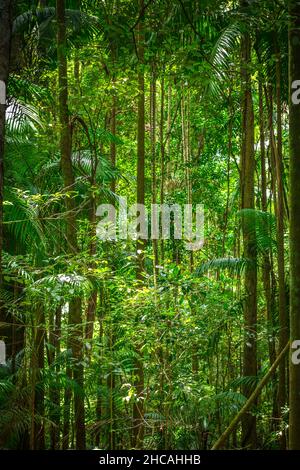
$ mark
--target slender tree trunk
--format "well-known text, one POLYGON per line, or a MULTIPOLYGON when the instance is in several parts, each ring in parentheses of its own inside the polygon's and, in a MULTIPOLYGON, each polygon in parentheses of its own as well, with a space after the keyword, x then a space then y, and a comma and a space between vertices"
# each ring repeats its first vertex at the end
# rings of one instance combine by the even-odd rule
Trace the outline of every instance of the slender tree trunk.
POLYGON ((99 341, 100 349, 99 353, 100 357, 100 370, 98 376, 97 386, 98 386, 97 394, 96 407, 95 411, 97 422, 97 428, 95 434, 95 445, 99 448, 101 440, 101 435, 102 428, 100 424, 102 418, 103 412, 102 414, 103 404, 102 389, 103 379, 104 371, 103 373, 104 353, 104 326, 103 328, 104 320, 105 308, 104 297, 103 286, 101 286, 99 292, 99 302, 100 306, 99 317, 99 341))
MULTIPOLYGON (((288 325, 286 309, 285 280, 284 238, 284 201, 283 178, 282 170, 283 166, 282 157, 282 128, 281 105, 281 77, 280 54, 280 49, 276 53, 276 104, 277 126, 277 147, 273 130, 271 132, 272 145, 274 149, 277 189, 277 236, 277 252, 278 274, 278 301, 279 323, 280 328, 279 335, 279 350, 280 352, 288 341, 288 325)), ((286 360, 283 360, 279 366, 278 401, 278 410, 282 416, 286 402, 286 360)), ((286 449, 286 437, 284 431, 281 435, 280 444, 282 449, 286 449)))
MULTIPOLYGON (((293 97, 294 88, 293 83, 300 80, 300 58, 299 54, 300 36, 300 6, 298 1, 290 0, 289 51, 289 84, 290 90, 289 113, 289 137, 290 159, 290 327, 291 357, 294 350, 293 343, 300 340, 300 252, 299 248, 300 244, 300 135, 299 129, 300 123, 300 105, 293 97)), ((289 448, 292 450, 300 450, 300 366, 291 360, 289 366, 290 377, 289 378, 289 403, 290 407, 289 424, 289 448)))
MULTIPOLYGON (((233 120, 232 96, 232 91, 230 88, 229 95, 229 108, 228 113, 229 111, 228 134, 228 146, 227 169, 227 185, 226 206, 224 216, 223 236, 222 239, 222 257, 226 256, 225 255, 225 244, 227 233, 228 222, 229 210, 230 186, 230 172, 232 153, 232 142, 233 120)), ((202 150, 199 150, 199 154, 200 152, 202 150)))
POLYGON ((113 364, 114 362, 114 351, 115 341, 114 326, 112 321, 110 321, 109 326, 108 338, 110 354, 110 360, 111 364, 109 372, 107 379, 107 383, 109 392, 109 398, 108 409, 109 419, 108 442, 108 448, 112 450, 116 449, 116 439, 115 424, 116 426, 115 417, 115 400, 114 395, 116 378, 113 364))
MULTIPOLYGON (((254 118, 251 85, 251 73, 249 69, 251 65, 251 41, 249 33, 244 33, 242 38, 241 51, 241 56, 242 66, 241 70, 242 86, 242 144, 241 167, 242 209, 254 209, 254 180, 255 168, 254 145, 254 118)), ((251 261, 246 267, 244 283, 246 297, 244 307, 244 341, 243 364, 243 376, 256 376, 257 372, 256 338, 257 308, 257 279, 256 256, 256 245, 255 234, 247 219, 243 217, 242 224, 244 248, 244 257, 251 261)), ((256 448, 256 418, 250 413, 243 415, 242 426, 242 446, 246 446, 252 448, 256 448)), ((252 391, 250 386, 246 384, 242 387, 243 394, 248 398, 252 391)))
POLYGON ((42 304, 38 304, 35 314, 34 346, 33 352, 34 358, 34 366, 36 371, 35 376, 36 382, 35 384, 36 388, 34 396, 35 397, 34 406, 34 412, 37 417, 34 421, 34 450, 43 450, 45 446, 45 438, 44 415, 45 409, 44 398, 44 386, 42 382, 42 373, 44 369, 44 354, 45 332, 45 322, 44 307, 42 304))
MULTIPOLYGON (((0 0, 0 83, 0 288, 3 289, 2 263, 3 241, 3 202, 4 180, 4 160, 5 138, 5 124, 6 102, 6 89, 9 73, 10 46, 11 42, 12 0, 0 0)), ((2 323, 5 325, 7 321, 5 309, 0 301, 0 339, 3 335, 7 344, 11 343, 11 338, 12 334, 11 327, 3 326, 2 323)))
MULTIPOLYGON (((137 203, 143 205, 145 202, 145 83, 143 66, 144 68, 144 47, 143 22, 141 17, 138 27, 138 33, 137 38, 138 44, 139 66, 138 75, 138 89, 139 89, 138 106, 137 140, 137 203)), ((137 242, 137 279, 143 279, 144 265, 144 258, 145 240, 138 239, 137 242)), ((140 12, 144 9, 144 0, 139 0, 140 12)))
MULTIPOLYGON (((171 119, 172 105, 172 86, 170 82, 168 84, 168 94, 167 115, 167 134, 166 138, 167 150, 167 158, 168 162, 167 165, 166 178, 168 181, 171 177, 171 137, 172 123, 171 119)), ((177 110, 176 110, 174 118, 174 121, 176 118, 177 110)), ((178 108, 180 104, 180 100, 179 103, 178 108)))
MULTIPOLYGON (((58 306, 55 311, 50 317, 49 342, 51 346, 51 350, 49 352, 49 367, 55 368, 55 372, 58 378, 60 370, 60 366, 58 362, 55 367, 53 362, 58 359, 60 352, 61 321, 61 306, 58 306)), ((55 450, 60 448, 60 442, 59 438, 60 434, 60 389, 61 388, 57 387, 50 390, 50 418, 53 423, 50 430, 50 446, 51 450, 55 450)))
MULTIPOLYGON (((138 26, 138 38, 137 36, 138 48, 139 67, 138 74, 138 86, 139 90, 138 107, 137 140, 137 204, 145 205, 145 97, 144 62, 144 52, 143 15, 142 13, 138 26)), ((144 403, 143 399, 144 391, 144 369, 141 349, 142 345, 136 347, 135 368, 136 381, 135 383, 137 399, 133 405, 133 430, 132 441, 134 449, 143 447, 144 430, 144 403)), ((137 239, 137 278, 140 282, 144 277, 144 253, 146 245, 146 240, 137 239)), ((139 8, 140 12, 144 12, 144 0, 139 0, 139 8)))
MULTIPOLYGON (((185 180, 187 195, 187 204, 192 205, 192 185, 191 181, 190 158, 189 119, 189 103, 190 99, 189 90, 185 94, 184 86, 182 85, 181 111, 182 140, 182 144, 183 160, 185 175, 185 180)), ((193 269, 193 252, 191 249, 189 256, 189 264, 191 273, 193 269)))
MULTIPOLYGON (((152 190, 152 203, 154 206, 157 202, 157 185, 156 170, 157 172, 156 163, 156 75, 155 66, 156 65, 152 64, 151 78, 150 91, 150 124, 151 156, 152 190)), ((158 269, 157 267, 159 262, 158 259, 158 242, 156 238, 152 238, 153 256, 153 264, 154 282, 156 286, 156 284, 158 269)), ((155 234, 160 226, 156 227, 157 218, 154 210, 152 210, 153 217, 151 227, 151 229, 155 234)))
MULTIPOLYGON (((88 303, 87 309, 86 318, 85 339, 92 343, 93 337, 95 317, 96 313, 97 305, 97 296, 98 298, 96 287, 92 292, 89 298, 88 303)), ((97 251, 96 232, 96 199, 93 193, 90 197, 90 212, 89 216, 90 228, 90 240, 89 253, 92 259, 96 256, 97 251)), ((92 270, 95 266, 94 264, 92 260, 91 266, 92 270)), ((91 185, 93 186, 96 184, 94 180, 91 185)), ((91 348, 88 350, 91 351, 91 348)))
MULTIPOLYGON (((116 77, 115 68, 116 56, 117 52, 116 50, 116 46, 113 42, 111 45, 112 71, 112 75, 113 95, 112 99, 111 120, 111 132, 114 137, 116 134, 116 126, 117 104, 117 96, 115 86, 116 88, 116 77)), ((116 164, 116 144, 113 139, 110 144, 110 157, 113 168, 115 168, 116 164)), ((115 194, 116 190, 116 181, 114 177, 111 184, 111 189, 115 194)))
MULTIPOLYGON (((262 277, 264 289, 266 305, 267 336, 270 367, 276 358, 276 354, 274 332, 274 325, 272 311, 271 274, 271 269, 270 254, 267 252, 263 254, 262 277)), ((267 203, 267 187, 266 164, 265 132, 265 124, 263 100, 263 92, 262 77, 260 77, 259 84, 259 116, 260 138, 261 162, 261 205, 262 211, 267 212, 268 208, 267 203)), ((273 409, 272 416, 274 420, 272 424, 272 430, 275 424, 277 428, 278 414, 278 410, 277 399, 273 400, 273 409)), ((274 380, 273 379, 274 392, 274 399, 275 397, 276 388, 274 380)), ((270 231, 270 227, 266 227, 266 231, 270 231)))
MULTIPOLYGON (((65 189, 67 192, 74 190, 75 183, 72 165, 72 157, 71 129, 69 120, 68 99, 68 81, 67 74, 66 41, 65 0, 57 0, 56 4, 57 26, 57 52, 58 62, 59 96, 60 137, 61 165, 65 189)), ((73 378, 81 389, 81 393, 75 392, 74 397, 75 429, 76 435, 76 449, 85 449, 85 416, 83 390, 84 384, 82 360, 82 339, 81 300, 75 297, 69 304, 69 324, 72 330, 69 334, 69 344, 75 363, 73 367, 73 378)), ((78 249, 77 242, 75 202, 73 197, 66 197, 66 237, 70 254, 76 254, 78 249)), ((65 403, 65 406, 70 406, 70 403, 65 403)))
MULTIPOLYGON (((111 121, 111 132, 115 137, 116 133, 116 122, 117 102, 117 98, 115 94, 114 93, 112 100, 111 121)), ((112 167, 115 168, 116 166, 116 144, 114 140, 110 142, 110 156, 112 167)), ((116 190, 116 180, 114 177, 111 184, 111 189, 115 194, 116 190)))
MULTIPOLYGON (((164 131, 164 118, 165 108, 164 110, 165 104, 165 90, 164 69, 161 81, 161 92, 160 115, 160 124, 159 129, 160 135, 159 140, 160 138, 161 162, 161 171, 160 194, 160 205, 164 204, 165 180, 165 169, 166 171, 165 162, 165 154, 164 131)), ((164 241, 161 237, 160 248, 160 258, 162 265, 164 262, 164 241)))

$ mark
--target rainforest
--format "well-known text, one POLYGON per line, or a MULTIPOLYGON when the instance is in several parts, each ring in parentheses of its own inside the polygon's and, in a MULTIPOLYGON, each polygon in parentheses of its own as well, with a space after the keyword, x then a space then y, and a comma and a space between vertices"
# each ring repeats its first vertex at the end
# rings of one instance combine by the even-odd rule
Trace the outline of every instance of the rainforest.
POLYGON ((300 450, 300 2, 291 0, 0 0, 0 450, 170 450, 300 450))

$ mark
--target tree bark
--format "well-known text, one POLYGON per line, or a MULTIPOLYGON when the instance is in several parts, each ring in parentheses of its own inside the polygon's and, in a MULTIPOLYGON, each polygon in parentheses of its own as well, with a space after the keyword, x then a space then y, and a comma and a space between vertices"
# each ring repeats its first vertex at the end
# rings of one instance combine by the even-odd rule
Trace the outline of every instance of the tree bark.
MULTIPOLYGON (((137 203, 143 205, 145 202, 145 95, 144 64, 144 36, 143 32, 144 8, 144 0, 139 0, 139 7, 141 14, 140 20, 138 24, 138 57, 139 61, 138 80, 138 87, 139 91, 138 106, 137 141, 137 203)), ((135 383, 137 399, 133 405, 133 428, 132 443, 134 448, 141 448, 143 444, 144 432, 144 370, 141 345, 138 345, 135 352, 135 371, 136 379, 135 383)), ((137 239, 137 280, 142 281, 144 277, 144 253, 146 245, 146 240, 137 239)))
MULTIPOLYGON (((0 288, 3 289, 2 263, 3 243, 4 245, 3 234, 3 202, 4 180, 4 162, 5 140, 5 125, 6 103, 6 89, 9 73, 10 48, 11 44, 12 11, 12 0, 0 0, 0 73, 0 288)), ((5 309, 0 301, 0 337, 4 337, 6 342, 11 344, 12 328, 6 325, 7 319, 5 309)))
MULTIPOLYGON (((156 65, 152 64, 151 78, 150 89, 150 125, 151 157, 152 188, 152 203, 154 206, 157 202, 157 185, 156 170, 157 172, 156 163, 156 75, 155 66, 156 65)), ((153 266, 154 282, 156 286, 156 284, 158 269, 157 267, 159 262, 158 259, 158 240, 153 238, 152 242, 153 252, 153 266)), ((151 222, 151 228, 156 233, 159 227, 155 227, 157 220, 154 213, 153 209, 151 212, 154 216, 151 222)))
MULTIPOLYGON (((287 342, 288 338, 288 326, 286 310, 285 279, 284 241, 284 201, 283 180, 282 167, 283 169, 282 154, 282 129, 281 106, 281 82, 280 59, 280 50, 276 52, 276 104, 277 126, 277 146, 272 125, 272 108, 270 111, 270 121, 271 143, 274 152, 277 190, 277 199, 276 212, 277 228, 276 232, 277 246, 278 280, 278 295, 279 331, 279 350, 281 350, 287 342)), ((286 402, 286 361, 282 361, 279 366, 278 399, 278 410, 282 416, 286 402)), ((282 449, 286 449, 286 441, 285 434, 282 432, 280 443, 282 449)))
MULTIPOLYGON (((300 35, 300 6, 298 1, 291 0, 289 11, 290 15, 289 34, 289 85, 290 89, 289 112, 289 138, 290 160, 290 338, 291 348, 295 340, 300 340, 300 254, 299 248, 300 244, 300 134, 299 130, 300 122, 300 104, 293 103, 292 94, 294 90, 292 87, 295 80, 300 80, 300 59, 299 55, 300 35)), ((300 366, 295 364, 290 359, 289 370, 289 403, 290 407, 289 424, 289 448, 292 450, 300 450, 300 366)), ((293 349, 291 349, 291 357, 293 349)))
MULTIPOLYGON (((71 128, 69 120, 68 97, 67 58, 66 57, 66 33, 65 4, 65 0, 57 0, 56 4, 57 26, 57 52, 58 64, 59 98, 60 138, 61 166, 64 183, 65 192, 73 191, 75 182, 72 164, 72 153, 71 128)), ((69 342, 68 346, 72 352, 72 356, 75 360, 73 371, 73 378, 81 389, 81 393, 75 392, 74 397, 75 429, 76 437, 76 449, 85 449, 85 422, 84 399, 83 395, 84 383, 82 360, 82 335, 81 302, 80 298, 74 298, 69 303, 69 325, 73 331, 69 335, 69 342)), ((70 194, 66 196, 65 203, 67 212, 66 217, 66 237, 70 254, 75 255, 78 250, 77 243, 76 220, 75 203, 74 198, 70 194)), ((70 406, 70 403, 65 403, 65 406, 70 406)))
MULTIPOLYGON (((116 88, 116 77, 115 68, 116 56, 117 52, 116 49, 116 45, 111 41, 111 47, 112 69, 112 76, 113 94, 112 98, 111 121, 111 132, 114 137, 116 134, 116 126, 117 104, 117 96, 115 86, 116 88)), ((116 159, 117 155, 116 150, 116 145, 115 141, 111 141, 110 146, 110 155, 111 163, 114 169, 116 166, 116 159)), ((116 190, 116 180, 114 177, 111 183, 111 189, 115 194, 116 190)))
MULTIPOLYGON (((138 103, 137 143, 137 203, 143 205, 145 202, 145 90, 144 67, 144 50, 143 19, 143 14, 139 21, 137 38, 138 46, 138 57, 139 61, 138 68, 138 88, 139 92, 138 103)), ((138 239, 137 242, 137 279, 143 279, 144 265, 144 258, 145 240, 138 239)), ((144 10, 144 0, 139 0, 140 11, 144 10)))
MULTIPOLYGON (((165 154, 164 131, 164 125, 165 103, 165 87, 164 70, 163 68, 161 83, 161 92, 160 115, 159 135, 160 145, 160 159, 161 157, 160 166, 161 179, 160 184, 160 205, 164 204, 165 180, 165 154)), ((161 237, 160 248, 160 261, 163 265, 164 261, 164 241, 161 237)))
MULTIPOLYGON (((55 373, 58 375, 60 371, 60 366, 58 362, 55 367, 54 363, 55 359, 58 359, 60 352, 61 321, 61 306, 58 306, 55 311, 56 312, 51 312, 49 323, 49 344, 51 345, 51 349, 49 352, 49 367, 55 368, 55 373)), ((50 449, 55 450, 60 448, 60 442, 59 438, 60 434, 60 391, 59 387, 50 389, 50 418, 53 423, 50 430, 50 449)))
MULTIPOLYGON (((270 367, 276 359, 275 339, 274 334, 274 325, 272 311, 271 271, 271 263, 270 258, 271 254, 268 252, 263 253, 262 278, 266 304, 267 339, 270 367)), ((265 124, 263 100, 263 90, 262 77, 259 78, 259 116, 260 138, 261 162, 261 205, 262 211, 267 212, 268 208, 267 203, 267 186, 266 163, 265 128, 265 124)), ((274 430, 274 423, 277 428, 278 416, 278 409, 275 383, 273 384, 274 390, 273 408, 272 415, 274 421, 271 425, 274 430)), ((267 232, 269 232, 270 228, 266 227, 267 232)))
POLYGON ((34 450, 43 450, 45 447, 45 436, 44 415, 45 411, 44 394, 44 386, 42 382, 42 373, 44 369, 44 355, 45 333, 45 321, 44 306, 39 303, 36 309, 34 321, 35 321, 34 336, 34 347, 33 352, 34 358, 33 363, 36 370, 35 376, 36 380, 35 386, 36 388, 34 396, 35 397, 34 406, 35 414, 39 416, 34 422, 34 450))
MULTIPOLYGON (((249 33, 245 32, 242 37, 241 48, 241 67, 242 89, 242 143, 241 166, 241 183, 242 209, 254 209, 254 181, 255 167, 254 144, 254 118, 252 97, 250 65, 251 65, 251 41, 249 33)), ((244 339, 243 362, 243 376, 256 376, 257 372, 257 348, 256 343, 257 303, 257 279, 256 256, 256 245, 255 232, 252 227, 249 227, 249 223, 244 216, 242 220, 242 225, 244 249, 244 257, 250 260, 250 263, 246 266, 244 284, 245 291, 244 318, 244 339)), ((252 414, 248 413, 243 416, 242 425, 242 445, 251 448, 256 448, 256 418, 252 414)), ((246 384, 242 386, 242 391, 245 396, 249 397, 252 391, 250 386, 246 384)))

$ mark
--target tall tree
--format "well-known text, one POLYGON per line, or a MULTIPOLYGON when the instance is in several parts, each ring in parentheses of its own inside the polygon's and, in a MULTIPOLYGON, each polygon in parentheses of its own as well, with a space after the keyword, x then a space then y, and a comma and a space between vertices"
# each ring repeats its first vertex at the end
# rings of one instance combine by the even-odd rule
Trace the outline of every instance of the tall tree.
MULTIPOLYGON (((152 203, 154 206, 157 202, 157 182, 156 173, 157 169, 156 162, 156 73, 155 64, 152 62, 151 71, 150 94, 150 129, 151 151, 151 162, 152 184, 152 203)), ((157 239, 153 238, 152 242, 153 252, 153 265, 154 281, 156 286, 158 267, 157 269, 158 261, 158 246, 157 239)), ((151 230, 157 231, 158 227, 155 227, 157 220, 156 214, 152 211, 154 217, 151 224, 151 230)))
MULTIPOLYGON (((65 4, 65 0, 57 0, 56 4, 57 26, 57 47, 58 69, 59 93, 60 142, 61 166, 65 191, 69 193, 66 197, 66 238, 70 254, 74 255, 78 252, 76 225, 76 210, 74 198, 70 192, 74 191, 75 179, 72 164, 72 149, 71 130, 68 105, 68 78, 67 74, 66 41, 66 25, 65 4)), ((73 369, 73 378, 82 389, 81 393, 75 392, 74 397, 75 424, 76 440, 76 449, 85 449, 85 414, 84 405, 83 388, 82 341, 81 299, 77 297, 71 300, 69 304, 69 346, 72 352, 72 355, 76 362, 73 369)), ((67 402, 66 406, 70 406, 67 402)))
MULTIPOLYGON (((138 103, 137 142, 137 203, 144 207, 145 201, 145 88, 144 65, 144 8, 145 10, 144 0, 139 0, 139 22, 137 27, 138 31, 137 37, 138 49, 138 88, 139 92, 138 103)), ((142 355, 141 345, 139 345, 136 350, 135 365, 136 385, 136 395, 137 399, 133 406, 133 447, 138 448, 142 446, 144 435, 144 405, 143 401, 144 387, 144 369, 142 355)), ((144 259, 146 243, 146 239, 138 239, 136 244, 137 262, 137 278, 140 282, 144 277, 144 259)))
MULTIPOLYGON (((251 82, 251 37, 249 32, 245 31, 242 36, 241 45, 241 75, 242 97, 242 138, 241 161, 241 205, 242 209, 254 209, 254 183, 255 167, 254 144, 254 117, 251 82)), ((256 246, 255 231, 249 226, 249 222, 244 214, 242 223, 244 250, 244 255, 248 262, 245 271, 245 278, 244 282, 245 292, 244 315, 244 341, 243 364, 243 376, 256 376, 257 372, 256 343, 257 301, 257 279, 256 256, 256 246)), ((256 444, 256 417, 249 413, 243 417, 242 424, 242 446, 246 446, 255 448, 256 444)), ((248 398, 251 393, 251 387, 247 384, 243 384, 243 394, 248 398)), ((241 0, 241 5, 242 9, 246 9, 248 3, 241 0)))
MULTIPOLYGON (((6 91, 9 72, 10 51, 11 43, 12 15, 12 0, 0 0, 0 22, 1 26, 0 33, 0 288, 3 288, 2 262, 3 242, 3 202, 4 180, 4 162, 5 140, 5 129, 6 107, 6 91)), ((11 340, 11 328, 7 327, 3 328, 2 322, 5 325, 7 321, 5 309, 0 301, 0 335, 4 335, 8 340, 8 344, 11 340)))
MULTIPOLYGON (((277 128, 277 144, 275 138, 275 133, 273 127, 273 101, 272 97, 273 91, 270 86, 269 109, 269 122, 272 162, 275 169, 274 187, 275 205, 277 224, 276 230, 277 248, 278 278, 278 306, 280 330, 279 335, 279 352, 285 347, 288 339, 288 332, 286 310, 285 285, 285 271, 284 248, 284 203, 283 180, 282 167, 283 169, 282 156, 282 126, 280 92, 281 86, 280 59, 280 55, 278 52, 276 66, 276 106, 277 128)), ((278 409, 281 415, 283 414, 286 401, 286 361, 282 361, 279 366, 278 401, 278 409)), ((285 434, 282 432, 281 443, 281 447, 285 449, 286 445, 285 434)))
MULTIPOLYGON (((291 358, 293 353, 294 341, 300 340, 300 240, 300 134, 299 130, 300 122, 300 105, 299 100, 295 99, 295 86, 299 89, 300 71, 300 59, 299 55, 300 35, 300 3, 294 0, 290 0, 289 5, 289 87, 290 91, 289 108, 289 139, 290 161, 290 324, 291 358)), ((289 419, 289 448, 292 450, 300 450, 300 373, 299 366, 291 360, 289 370, 290 370, 289 385, 289 397, 290 412, 289 419)))

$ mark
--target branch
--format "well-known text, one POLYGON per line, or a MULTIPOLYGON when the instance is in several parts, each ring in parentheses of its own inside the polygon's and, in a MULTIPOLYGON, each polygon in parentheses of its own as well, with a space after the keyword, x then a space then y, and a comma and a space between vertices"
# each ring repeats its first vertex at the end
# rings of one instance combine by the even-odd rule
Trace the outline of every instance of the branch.
POLYGON ((236 426, 244 415, 249 409, 255 401, 259 394, 263 388, 267 383, 273 374, 280 363, 284 358, 289 348, 290 341, 286 345, 282 350, 268 371, 259 383, 256 388, 250 396, 240 411, 232 421, 227 428, 220 437, 217 442, 213 445, 212 450, 217 450, 221 448, 226 440, 234 430, 236 426))
POLYGON ((149 0, 140 11, 139 15, 136 21, 132 27, 131 26, 130 31, 133 31, 139 23, 142 18, 144 15, 146 10, 153 0, 149 0))

